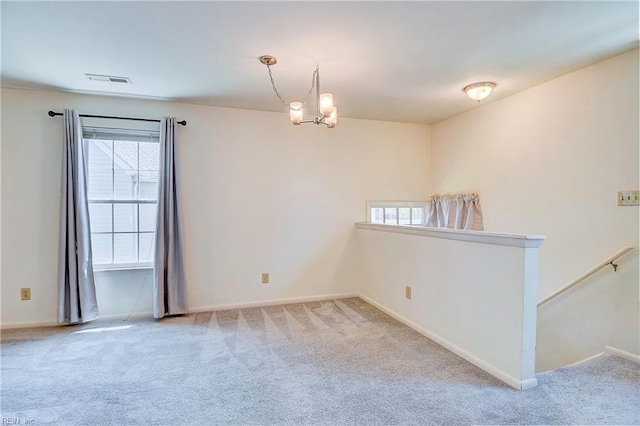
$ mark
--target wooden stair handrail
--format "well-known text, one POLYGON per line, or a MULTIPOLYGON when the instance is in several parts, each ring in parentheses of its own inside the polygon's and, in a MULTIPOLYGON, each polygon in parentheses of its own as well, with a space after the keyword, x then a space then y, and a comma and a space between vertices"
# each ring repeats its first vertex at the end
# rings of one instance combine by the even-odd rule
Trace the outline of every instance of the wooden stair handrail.
POLYGON ((564 286, 557 290, 538 302, 537 306, 538 308, 561 294, 567 291, 608 265, 611 265, 616 272, 618 265, 613 262, 634 249, 634 247, 626 246, 614 254, 598 264, 583 274, 573 280, 564 286))

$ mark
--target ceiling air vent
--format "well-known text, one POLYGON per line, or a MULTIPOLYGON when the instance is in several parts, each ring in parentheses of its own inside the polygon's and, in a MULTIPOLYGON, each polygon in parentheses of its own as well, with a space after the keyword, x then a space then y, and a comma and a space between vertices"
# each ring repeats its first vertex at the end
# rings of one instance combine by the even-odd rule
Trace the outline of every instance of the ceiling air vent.
POLYGON ((105 75, 89 74, 85 74, 90 80, 108 82, 119 83, 130 84, 132 83, 130 78, 126 77, 122 77, 105 75))

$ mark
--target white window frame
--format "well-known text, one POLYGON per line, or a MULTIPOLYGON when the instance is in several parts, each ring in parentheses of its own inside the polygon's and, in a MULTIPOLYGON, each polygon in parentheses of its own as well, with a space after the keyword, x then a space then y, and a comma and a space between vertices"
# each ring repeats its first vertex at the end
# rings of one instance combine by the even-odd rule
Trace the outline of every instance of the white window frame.
MULTIPOLYGON (((135 136, 148 135, 153 139, 146 142, 159 143, 159 130, 122 128, 118 126, 103 127, 101 126, 83 126, 83 143, 86 143, 93 138, 84 138, 84 132, 86 128, 99 132, 102 130, 107 136, 109 133, 120 134, 131 134, 133 142, 143 142, 135 136)), ((112 239, 112 263, 93 263, 93 268, 94 272, 117 270, 154 269, 154 262, 131 262, 113 263, 114 254, 115 247, 112 239)), ((141 204, 157 204, 159 200, 141 199, 116 199, 112 197, 108 199, 88 199, 88 204, 110 204, 113 206, 117 204, 138 204, 138 209, 141 204)), ((140 252, 139 241, 139 234, 155 234, 155 232, 145 231, 140 232, 140 212, 138 210, 137 215, 138 224, 136 233, 138 236, 138 257, 140 252)), ((111 232, 92 232, 92 234, 105 234, 115 235, 121 233, 134 233, 132 232, 122 232, 114 231, 114 214, 112 209, 112 219, 111 232)), ((111 141, 120 140, 125 140, 126 138, 117 139, 106 139, 111 141)), ((89 129, 88 133, 93 132, 89 129)), ((114 157, 113 161, 117 161, 114 157)))
MULTIPOLYGON (((423 227, 426 226, 426 218, 429 206, 429 201, 368 201, 366 204, 367 223, 373 223, 394 226, 419 226, 423 227), (412 223, 399 225, 399 208, 422 208, 422 223, 418 224, 414 224, 412 223), (383 223, 377 222, 372 222, 372 210, 373 208, 396 209, 396 223, 384 223, 385 215, 383 211, 383 223)), ((410 223, 413 219, 410 213, 410 223)))
MULTIPOLYGON (((103 263, 93 264, 93 270, 96 271, 121 270, 142 269, 153 269, 154 265, 154 262, 132 262, 128 263, 103 263)), ((158 200, 138 200, 118 199, 108 200, 97 199, 93 200, 88 200, 88 204, 109 204, 113 206, 117 204, 134 204, 138 205, 145 204, 157 204, 158 200)), ((92 234, 97 234, 112 235, 112 256, 112 260, 115 256, 115 244, 113 237, 118 234, 130 234, 135 232, 113 231, 115 219, 113 209, 112 212, 112 232, 92 232, 92 234)), ((155 234, 155 231, 140 231, 140 213, 138 209, 137 217, 138 225, 138 231, 134 233, 138 235, 137 251, 138 249, 138 257, 140 254, 140 249, 139 234, 155 234)))

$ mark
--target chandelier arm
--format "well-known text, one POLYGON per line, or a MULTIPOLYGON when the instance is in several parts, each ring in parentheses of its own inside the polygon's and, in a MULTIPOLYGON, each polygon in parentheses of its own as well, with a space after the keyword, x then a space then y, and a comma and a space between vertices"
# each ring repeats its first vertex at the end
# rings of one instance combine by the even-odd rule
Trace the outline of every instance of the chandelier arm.
MULTIPOLYGON (((272 86, 272 88, 276 95, 283 105, 289 107, 289 103, 284 100, 282 96, 279 92, 275 84, 271 69, 269 64, 266 64, 272 86)), ((316 76, 319 75, 319 66, 317 66, 316 69, 312 75, 312 84, 309 90, 305 99, 302 103, 302 107, 305 107, 309 100, 311 94, 316 86, 316 76)))

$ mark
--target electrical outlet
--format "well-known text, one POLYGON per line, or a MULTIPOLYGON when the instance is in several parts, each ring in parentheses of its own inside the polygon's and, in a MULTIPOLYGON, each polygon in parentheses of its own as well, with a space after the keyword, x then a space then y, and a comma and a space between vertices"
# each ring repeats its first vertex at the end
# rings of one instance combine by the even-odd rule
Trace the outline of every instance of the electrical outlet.
POLYGON ((406 286, 405 289, 405 297, 410 300, 412 297, 412 287, 410 286, 406 286))
POLYGON ((639 190, 633 190, 631 191, 618 191, 618 206, 639 206, 639 190))
POLYGON ((262 283, 264 284, 268 284, 269 282, 269 273, 262 273, 262 283))
POLYGON ((21 291, 21 300, 31 300, 31 289, 29 288, 21 288, 20 293, 21 291))

